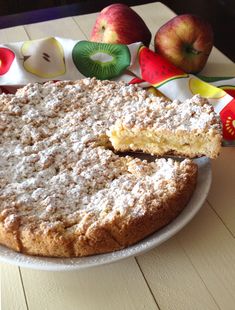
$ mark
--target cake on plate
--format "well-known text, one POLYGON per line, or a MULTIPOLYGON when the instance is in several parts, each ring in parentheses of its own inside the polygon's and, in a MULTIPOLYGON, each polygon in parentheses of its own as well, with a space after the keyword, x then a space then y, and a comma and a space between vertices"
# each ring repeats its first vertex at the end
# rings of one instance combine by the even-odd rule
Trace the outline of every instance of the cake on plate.
POLYGON ((197 165, 190 159, 178 160, 159 158, 151 162, 128 156, 116 154, 115 150, 141 151, 153 154, 176 154, 191 157, 205 155, 215 158, 218 154, 221 137, 221 128, 220 121, 207 101, 197 96, 183 103, 176 101, 171 103, 148 93, 134 85, 126 85, 122 82, 104 81, 88 78, 78 81, 65 81, 30 84, 18 90, 15 95, 0 94, 0 243, 14 250, 25 254, 58 257, 76 257, 108 252, 121 249, 135 243, 169 223, 179 214, 188 203, 196 185, 197 175, 197 165), (190 147, 196 140, 181 138, 185 148, 180 148, 176 139, 184 130, 198 137, 198 144, 190 147), (153 140, 153 135, 167 131, 168 142, 161 135, 159 147, 153 140), (206 142, 199 137, 207 135, 206 142), (170 125, 169 118, 174 124, 170 125))

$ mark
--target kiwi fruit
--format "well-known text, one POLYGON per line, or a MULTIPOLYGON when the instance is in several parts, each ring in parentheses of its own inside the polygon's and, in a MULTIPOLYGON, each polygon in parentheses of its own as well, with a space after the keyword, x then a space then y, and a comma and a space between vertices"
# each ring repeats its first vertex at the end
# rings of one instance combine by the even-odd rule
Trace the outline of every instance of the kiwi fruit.
POLYGON ((109 79, 119 76, 130 64, 131 58, 130 51, 126 45, 118 44, 113 44, 101 43, 85 41, 79 41, 74 47, 72 51, 72 55, 73 61, 76 67, 84 76, 89 77, 95 77, 100 80, 109 79))

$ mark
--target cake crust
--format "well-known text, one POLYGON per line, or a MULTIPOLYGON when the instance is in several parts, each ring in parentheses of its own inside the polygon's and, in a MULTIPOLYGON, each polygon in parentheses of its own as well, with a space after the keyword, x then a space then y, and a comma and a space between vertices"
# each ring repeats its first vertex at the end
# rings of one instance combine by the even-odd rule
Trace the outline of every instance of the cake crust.
POLYGON ((181 162, 170 159, 158 159, 151 163, 127 156, 122 158, 109 149, 110 143, 107 133, 113 125, 127 113, 140 110, 146 104, 163 102, 135 86, 107 81, 98 81, 94 79, 86 79, 74 82, 62 82, 41 84, 31 84, 21 89, 14 95, 0 95, 0 113, 0 243, 14 250, 25 254, 58 257, 78 257, 118 250, 137 242, 172 221, 182 210, 190 199, 196 184, 197 176, 197 165, 187 159, 181 162))
POLYGON ((55 221, 48 219, 44 220, 38 216, 30 223, 30 215, 22 214, 20 206, 15 206, 17 210, 1 219, 0 232, 0 243, 9 247, 16 251, 31 255, 36 255, 56 257, 77 257, 109 252, 121 249, 133 244, 168 224, 182 211, 190 199, 195 187, 197 178, 197 166, 191 160, 185 160, 181 163, 171 160, 159 159, 150 165, 149 163, 141 162, 128 158, 130 164, 134 170, 132 175, 123 175, 121 179, 116 179, 118 187, 112 182, 102 197, 107 201, 103 203, 102 209, 98 209, 98 204, 94 205, 92 211, 83 212, 82 219, 78 220, 74 219, 72 224, 68 224, 68 217, 58 212, 57 216, 60 216, 60 220, 55 221), (123 204, 123 199, 129 195, 129 201, 127 200, 126 205, 122 205, 118 202, 112 206, 108 205, 107 198, 108 196, 111 203, 118 191, 123 204), (150 170, 141 173, 142 177, 142 181, 139 180, 139 168, 144 165, 143 169, 150 170), (122 182, 128 182, 127 189, 118 190, 122 182), (167 177, 161 173, 166 169, 170 175, 167 177), (130 188, 136 188, 135 190, 130 191, 130 188))

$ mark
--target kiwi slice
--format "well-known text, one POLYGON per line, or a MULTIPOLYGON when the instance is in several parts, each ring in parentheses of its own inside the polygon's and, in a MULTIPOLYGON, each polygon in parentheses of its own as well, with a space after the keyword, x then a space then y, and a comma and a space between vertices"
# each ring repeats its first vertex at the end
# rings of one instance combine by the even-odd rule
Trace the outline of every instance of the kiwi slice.
POLYGON ((118 76, 130 65, 131 57, 129 49, 126 45, 118 44, 113 44, 101 43, 85 41, 79 41, 74 47, 72 51, 72 55, 73 61, 78 70, 86 77, 95 77, 101 80, 114 78, 118 76))

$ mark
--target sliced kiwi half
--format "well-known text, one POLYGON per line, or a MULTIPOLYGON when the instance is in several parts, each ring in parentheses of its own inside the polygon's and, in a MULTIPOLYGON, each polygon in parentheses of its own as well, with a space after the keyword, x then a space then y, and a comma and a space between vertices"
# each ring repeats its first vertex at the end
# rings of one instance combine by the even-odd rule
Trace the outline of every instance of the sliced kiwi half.
POLYGON ((89 77, 95 77, 101 80, 113 78, 118 76, 130 65, 131 57, 129 49, 126 45, 118 44, 113 44, 101 43, 85 41, 79 41, 74 47, 72 51, 72 55, 73 61, 76 67, 84 76, 89 77))

